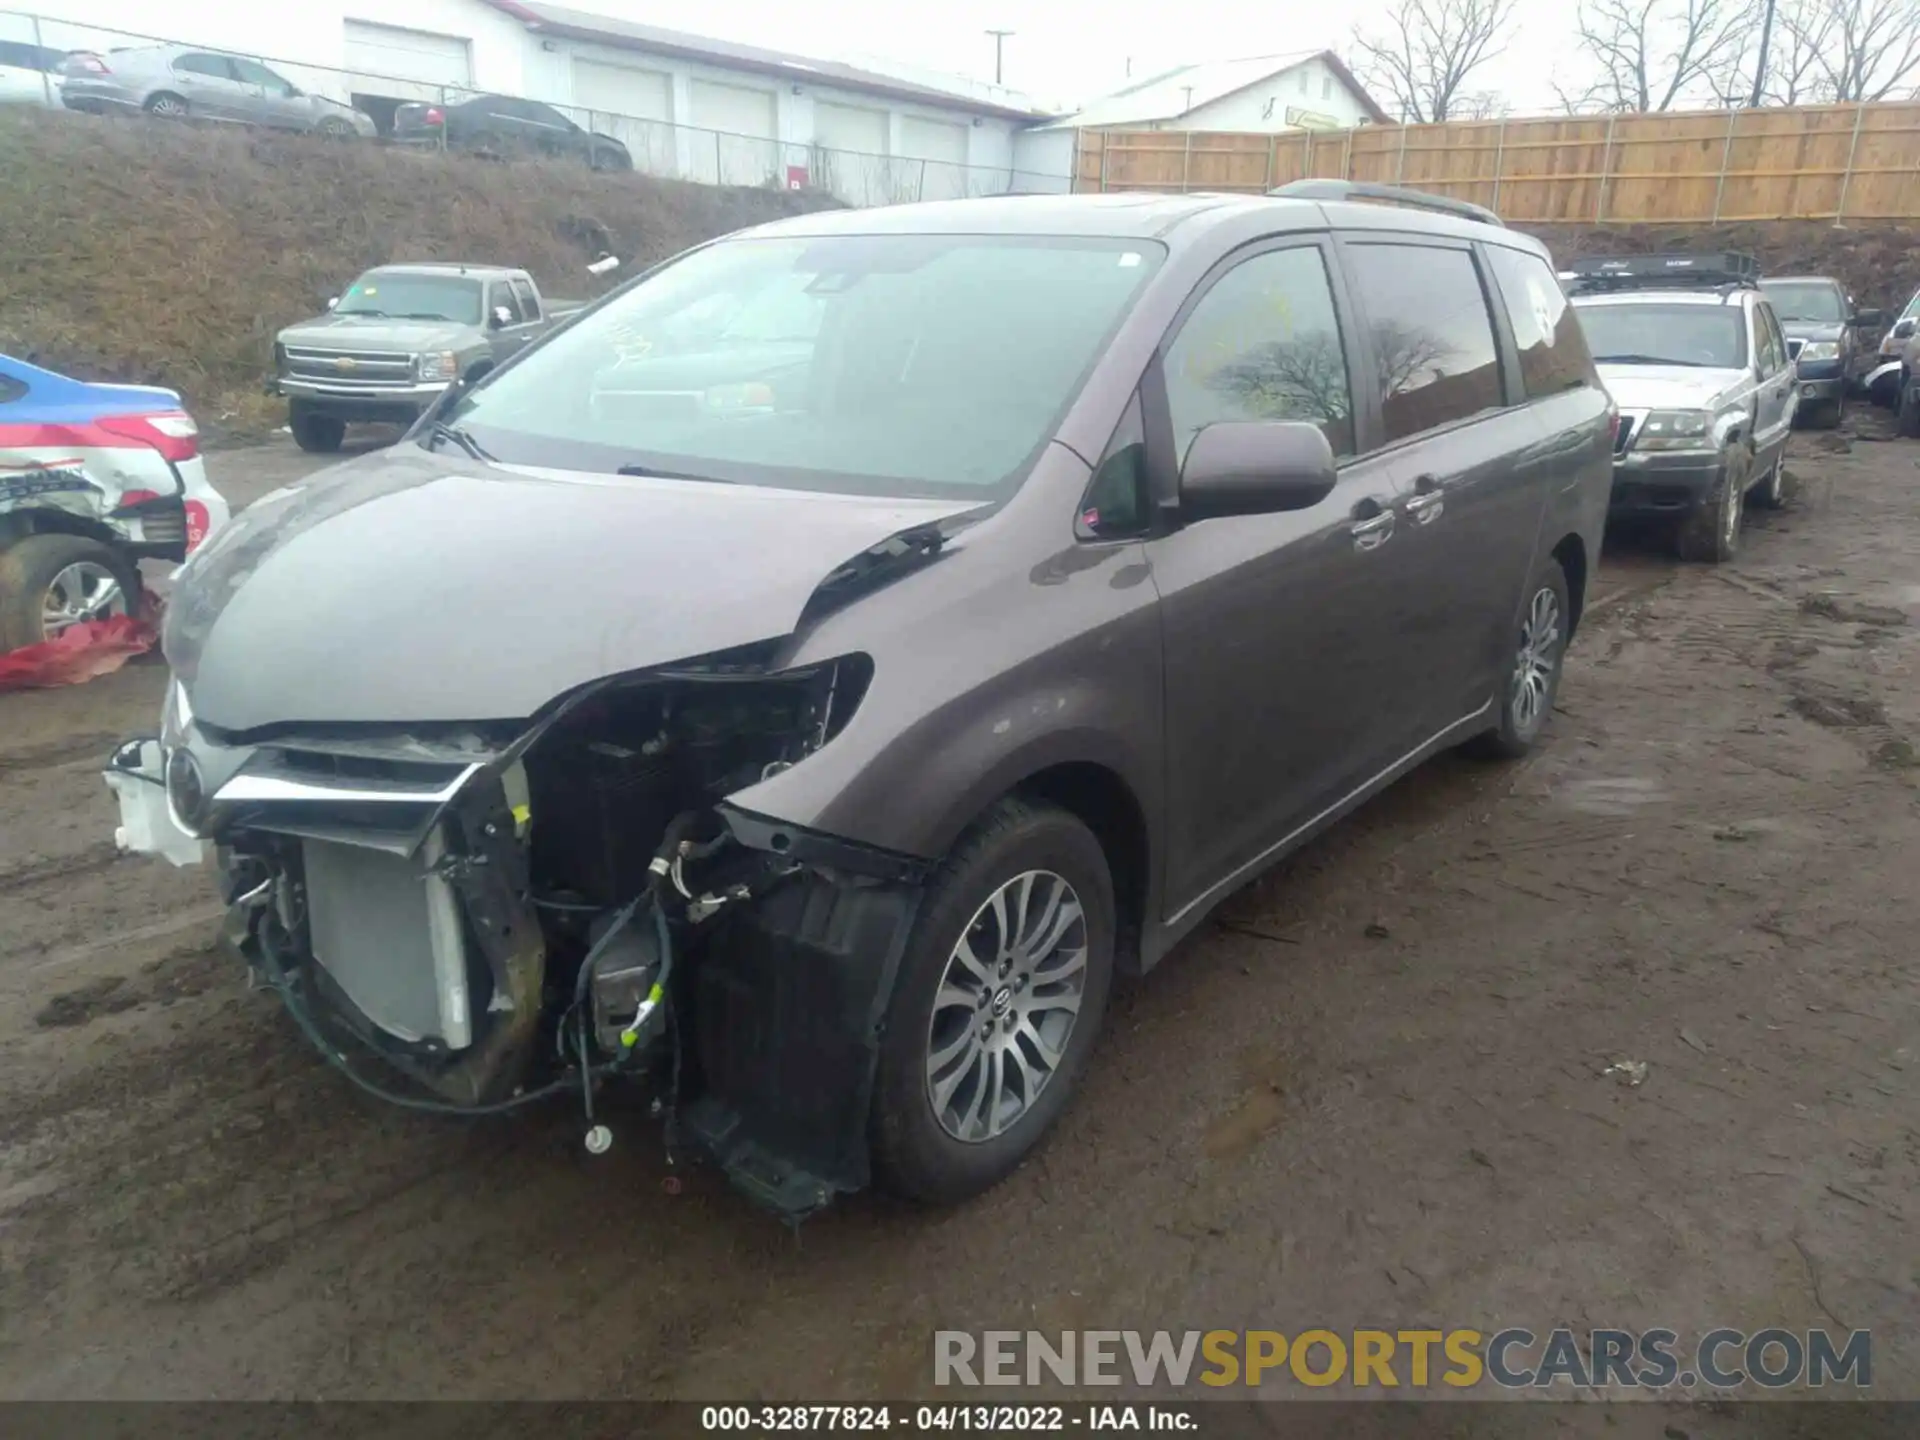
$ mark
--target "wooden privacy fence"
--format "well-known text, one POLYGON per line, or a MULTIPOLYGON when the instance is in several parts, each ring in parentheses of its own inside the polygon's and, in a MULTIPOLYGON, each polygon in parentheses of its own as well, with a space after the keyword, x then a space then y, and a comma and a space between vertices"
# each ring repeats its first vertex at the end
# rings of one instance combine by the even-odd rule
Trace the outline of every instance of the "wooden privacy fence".
POLYGON ((1259 192, 1305 177, 1396 183, 1489 206, 1511 221, 1538 223, 1666 223, 1816 219, 1844 223, 1920 219, 1920 102, 1768 108, 1696 113, 1498 120, 1279 134, 1120 130, 1079 132, 1075 189, 1259 192))

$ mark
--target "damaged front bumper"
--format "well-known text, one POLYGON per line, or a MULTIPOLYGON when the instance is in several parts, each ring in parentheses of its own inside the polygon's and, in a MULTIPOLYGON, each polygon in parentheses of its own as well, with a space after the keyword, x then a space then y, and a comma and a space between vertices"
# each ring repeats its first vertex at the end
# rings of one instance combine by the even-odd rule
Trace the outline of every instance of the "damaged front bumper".
MULTIPOLYGON (((594 1091, 617 1080, 653 1086, 666 1116, 666 1143, 706 1153, 751 1198, 795 1219, 869 1183, 868 1122, 882 1025, 921 896, 927 863, 758 816, 727 803, 731 790, 799 759, 833 734, 832 699, 849 691, 839 673, 735 685, 594 687, 519 734, 290 737, 226 745, 195 724, 176 686, 160 734, 121 745, 105 773, 121 804, 120 844, 182 865, 215 860, 230 909, 226 933, 261 983, 277 992, 309 1038, 361 1087, 413 1107, 467 1113, 506 1110, 549 1095, 578 1095, 592 1118, 594 1091)), ((595 1125, 588 1148, 604 1149, 608 1132, 595 1125)))

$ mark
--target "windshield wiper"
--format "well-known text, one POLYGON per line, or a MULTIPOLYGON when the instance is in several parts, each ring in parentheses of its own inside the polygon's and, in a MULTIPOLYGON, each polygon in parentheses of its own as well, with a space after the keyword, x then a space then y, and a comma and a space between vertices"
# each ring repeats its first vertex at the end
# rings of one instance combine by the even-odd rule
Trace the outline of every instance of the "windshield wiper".
POLYGON ((464 429, 441 422, 434 422, 429 431, 426 450, 434 451, 443 440, 452 442, 471 458, 488 463, 496 463, 495 458, 488 452, 464 429))
POLYGON ((412 320, 445 321, 451 323, 473 323, 471 322, 453 322, 450 317, 438 313, 420 312, 410 312, 392 318, 402 318, 412 320))
POLYGON ((1637 353, 1599 355, 1594 357, 1595 363, 1645 364, 1686 366, 1701 369, 1703 362, 1637 353))
POLYGON ((392 318, 386 312, 376 309, 346 309, 336 308, 332 313, 336 315, 355 316, 366 318, 392 318))

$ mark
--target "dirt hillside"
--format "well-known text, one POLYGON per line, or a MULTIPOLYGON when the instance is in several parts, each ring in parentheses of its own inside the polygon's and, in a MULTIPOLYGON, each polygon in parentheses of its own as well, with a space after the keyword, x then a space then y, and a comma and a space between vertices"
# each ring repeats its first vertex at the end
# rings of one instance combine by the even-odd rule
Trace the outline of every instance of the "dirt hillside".
POLYGON ((277 329, 317 310, 364 267, 389 260, 452 258, 525 265, 554 296, 584 297, 605 287, 582 267, 608 249, 623 259, 622 274, 712 235, 830 202, 777 190, 715 187, 590 172, 572 165, 498 162, 283 136, 10 109, 0 127, 0 350, 91 378, 164 383, 182 391, 208 427, 242 431, 268 418, 259 394, 277 329))
POLYGON ((1557 262, 1585 256, 1641 254, 1662 251, 1739 251, 1754 255, 1766 275, 1813 274, 1834 276, 1844 283, 1862 308, 1902 309, 1920 282, 1920 233, 1909 227, 1892 223, 1870 227, 1839 227, 1824 221, 1780 221, 1701 227, 1652 225, 1613 227, 1562 225, 1521 226, 1550 246, 1557 262))

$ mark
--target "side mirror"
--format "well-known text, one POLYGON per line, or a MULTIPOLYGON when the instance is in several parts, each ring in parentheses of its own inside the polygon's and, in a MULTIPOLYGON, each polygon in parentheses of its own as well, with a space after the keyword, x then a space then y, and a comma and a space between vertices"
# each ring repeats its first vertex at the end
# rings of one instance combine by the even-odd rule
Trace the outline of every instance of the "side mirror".
POLYGON ((1180 476, 1180 513, 1186 521, 1302 510, 1316 504, 1333 490, 1337 478, 1331 445, 1319 426, 1302 422, 1223 422, 1206 426, 1192 440, 1180 476))
POLYGON ((491 316, 493 328, 504 328, 511 324, 513 319, 511 311, 503 305, 494 307, 491 316))
POLYGON ((325 302, 325 308, 330 312, 334 310, 339 303, 339 297, 329 297, 325 302))
POLYGON ((1883 310, 1869 308, 1855 312, 1852 321, 1853 325, 1863 328, 1874 328, 1883 324, 1885 317, 1883 310))
POLYGON ((1912 318, 1904 318, 1896 321, 1891 332, 1892 338, 1902 340, 1911 338, 1915 332, 1917 321, 1912 318))

